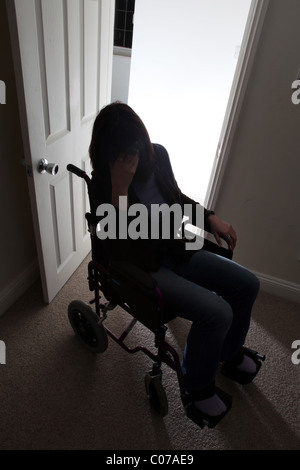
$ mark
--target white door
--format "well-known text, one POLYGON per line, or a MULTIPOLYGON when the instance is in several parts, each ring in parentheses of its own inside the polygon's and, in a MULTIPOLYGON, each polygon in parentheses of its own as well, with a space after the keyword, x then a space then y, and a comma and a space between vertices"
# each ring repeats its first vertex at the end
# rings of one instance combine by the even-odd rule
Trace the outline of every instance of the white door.
POLYGON ((94 120, 101 107, 110 102, 114 16, 114 2, 110 0, 7 0, 7 5, 13 45, 26 164, 45 302, 50 302, 89 252, 90 242, 84 218, 88 205, 87 195, 84 181, 65 170, 68 163, 72 163, 90 173, 88 150, 94 120), (57 174, 39 173, 37 163, 43 158, 59 167, 57 174))

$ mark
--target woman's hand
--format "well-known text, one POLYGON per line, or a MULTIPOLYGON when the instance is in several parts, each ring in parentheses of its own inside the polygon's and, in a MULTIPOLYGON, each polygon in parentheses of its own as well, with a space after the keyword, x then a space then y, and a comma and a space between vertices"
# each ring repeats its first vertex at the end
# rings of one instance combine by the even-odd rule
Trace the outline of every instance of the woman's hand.
POLYGON ((213 214, 208 217, 208 221, 212 232, 219 246, 222 246, 221 238, 225 240, 230 250, 233 251, 236 245, 237 237, 236 233, 231 225, 225 222, 220 219, 214 214, 213 214))
POLYGON ((119 204, 119 196, 128 196, 128 190, 136 171, 139 159, 138 153, 134 155, 125 155, 123 152, 113 164, 112 164, 110 169, 111 173, 112 193, 112 202, 117 208, 119 204))

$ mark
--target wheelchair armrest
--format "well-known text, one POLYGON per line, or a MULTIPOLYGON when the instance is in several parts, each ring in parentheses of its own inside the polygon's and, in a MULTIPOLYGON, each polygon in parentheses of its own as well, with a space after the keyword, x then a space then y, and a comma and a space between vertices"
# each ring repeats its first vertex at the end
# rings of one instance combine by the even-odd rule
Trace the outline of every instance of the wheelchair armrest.
POLYGON ((208 239, 204 239, 203 249, 214 253, 229 259, 232 259, 233 255, 233 252, 227 248, 223 247, 221 247, 208 239))
POLYGON ((185 228, 185 235, 191 239, 197 239, 203 243, 203 249, 214 253, 229 259, 232 259, 233 253, 229 248, 217 245, 211 238, 212 238, 210 235, 212 232, 205 230, 207 232, 206 236, 201 229, 199 235, 197 227, 193 226, 187 221, 185 228), (190 224, 195 230, 187 228, 190 224))
POLYGON ((133 264, 126 262, 118 260, 111 260, 109 267, 109 271, 111 276, 116 277, 116 282, 120 277, 124 280, 140 288, 152 291, 156 288, 157 284, 156 280, 148 273, 137 266, 133 264))

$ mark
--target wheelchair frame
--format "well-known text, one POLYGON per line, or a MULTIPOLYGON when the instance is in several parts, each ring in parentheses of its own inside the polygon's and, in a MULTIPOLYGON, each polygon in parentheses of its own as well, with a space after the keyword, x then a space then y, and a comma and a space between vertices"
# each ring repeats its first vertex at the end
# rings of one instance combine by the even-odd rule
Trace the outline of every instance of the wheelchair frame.
POLYGON ((91 239, 92 253, 92 259, 88 265, 88 276, 89 290, 94 292, 94 298, 87 304, 77 300, 71 302, 68 309, 69 320, 74 331, 85 347, 96 353, 101 353, 105 351, 108 345, 107 336, 111 338, 127 352, 131 354, 141 352, 150 358, 153 362, 152 369, 145 377, 145 383, 146 393, 151 405, 160 416, 165 417, 168 412, 168 403, 166 394, 162 384, 162 372, 161 367, 163 363, 170 367, 177 375, 181 398, 184 404, 186 395, 184 386, 180 360, 176 351, 165 339, 168 328, 162 320, 163 316, 163 300, 162 295, 158 287, 154 288, 157 298, 157 308, 158 320, 156 328, 150 328, 154 334, 154 346, 158 349, 156 353, 141 345, 132 348, 126 345, 125 341, 131 331, 139 320, 134 315, 133 309, 124 302, 111 300, 105 303, 101 303, 102 293, 106 298, 104 285, 107 277, 111 277, 109 269, 94 259, 95 245, 101 241, 97 239, 96 230, 96 213, 91 196, 91 179, 84 171, 69 163, 67 170, 84 179, 88 190, 91 212, 86 214, 91 239), (109 311, 114 309, 117 305, 134 317, 119 337, 109 328, 104 323, 109 311), (90 306, 94 304, 94 312, 90 306))

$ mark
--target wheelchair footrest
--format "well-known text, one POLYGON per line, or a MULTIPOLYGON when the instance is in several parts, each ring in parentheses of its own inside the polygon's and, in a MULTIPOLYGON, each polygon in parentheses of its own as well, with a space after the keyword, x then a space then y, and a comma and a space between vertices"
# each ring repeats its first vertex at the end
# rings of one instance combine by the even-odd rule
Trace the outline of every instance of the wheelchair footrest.
POLYGON ((254 360, 255 361, 265 361, 266 357, 265 355, 262 355, 256 351, 246 347, 243 347, 242 350, 243 353, 254 360))
POLYGON ((246 372, 238 369, 237 367, 238 363, 233 360, 232 362, 224 363, 221 370, 222 374, 226 377, 242 385, 248 384, 252 382, 258 373, 261 367, 262 363, 266 357, 253 350, 246 347, 243 347, 240 354, 248 357, 252 359, 256 365, 256 371, 253 373, 246 372))
POLYGON ((222 400, 226 407, 226 411, 221 414, 217 416, 211 416, 206 414, 202 412, 197 408, 193 402, 186 405, 186 414, 188 418, 192 420, 196 424, 202 428, 206 426, 209 428, 214 428, 226 415, 230 410, 232 406, 232 397, 228 394, 222 390, 216 387, 216 393, 221 400, 222 400))

